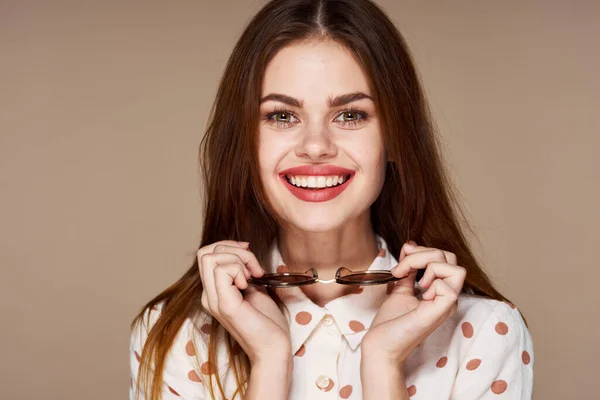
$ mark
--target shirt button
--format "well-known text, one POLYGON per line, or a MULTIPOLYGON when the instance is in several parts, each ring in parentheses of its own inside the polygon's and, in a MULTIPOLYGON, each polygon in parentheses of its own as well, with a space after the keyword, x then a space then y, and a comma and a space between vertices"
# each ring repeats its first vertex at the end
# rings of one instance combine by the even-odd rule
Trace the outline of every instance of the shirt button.
POLYGON ((334 321, 332 317, 330 315, 326 315, 324 319, 324 323, 326 326, 330 326, 332 325, 334 321))
POLYGON ((316 385, 321 389, 325 389, 329 386, 330 382, 330 380, 327 376, 323 375, 322 375, 318 377, 316 381, 316 385))

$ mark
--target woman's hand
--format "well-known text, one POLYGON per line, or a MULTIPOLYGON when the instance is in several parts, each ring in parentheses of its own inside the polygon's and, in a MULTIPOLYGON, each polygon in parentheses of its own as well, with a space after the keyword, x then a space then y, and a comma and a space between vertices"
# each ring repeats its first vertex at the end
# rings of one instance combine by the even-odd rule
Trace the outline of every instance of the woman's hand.
POLYGON ((279 364, 291 361, 291 347, 288 322, 275 302, 270 298, 265 289, 249 285, 247 281, 251 276, 260 277, 265 273, 253 253, 248 250, 248 243, 227 240, 214 243, 201 248, 197 253, 200 274, 203 286, 201 301, 202 305, 212 316, 218 320, 240 345, 249 357, 252 364, 279 364))
POLYGON ((434 331, 456 310, 458 297, 462 289, 466 274, 466 269, 457 265, 457 259, 453 253, 433 248, 418 246, 413 242, 415 246, 411 249, 409 244, 405 244, 401 250, 399 264, 392 270, 392 274, 397 277, 409 276, 398 282, 388 298, 383 303, 373 321, 372 325, 362 341, 362 358, 378 363, 384 362, 397 366, 402 365, 415 348, 434 331), (419 285, 425 290, 421 301, 415 297, 414 287, 417 270, 426 268, 419 285))

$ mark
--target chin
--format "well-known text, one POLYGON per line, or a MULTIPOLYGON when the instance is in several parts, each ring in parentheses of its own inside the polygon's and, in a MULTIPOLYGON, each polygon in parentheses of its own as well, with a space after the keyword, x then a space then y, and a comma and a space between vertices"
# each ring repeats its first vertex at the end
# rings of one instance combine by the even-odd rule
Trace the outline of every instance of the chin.
POLYGON ((286 221, 295 229, 306 232, 319 233, 334 231, 343 227, 348 218, 341 216, 332 215, 331 213, 327 215, 323 215, 319 213, 312 213, 309 215, 300 215, 300 219, 298 215, 297 215, 292 218, 286 217, 286 221))

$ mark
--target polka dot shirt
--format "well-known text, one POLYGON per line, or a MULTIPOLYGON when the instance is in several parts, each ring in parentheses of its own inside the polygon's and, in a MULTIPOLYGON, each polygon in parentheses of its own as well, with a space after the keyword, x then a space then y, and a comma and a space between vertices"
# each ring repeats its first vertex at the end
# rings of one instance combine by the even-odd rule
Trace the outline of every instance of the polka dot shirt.
MULTIPOLYGON (((459 297, 457 311, 415 349, 405 364, 406 384, 411 400, 428 399, 454 399, 458 400, 493 399, 531 399, 533 386, 533 366, 534 362, 532 338, 519 312, 512 304, 462 293, 459 297)), ((298 288, 279 289, 278 293, 285 306, 285 311, 290 327, 294 366, 289 400, 305 400, 362 399, 362 390, 360 377, 361 341, 368 330, 380 305, 388 296, 390 288, 383 286, 364 286, 355 292, 333 300, 322 307, 315 304, 298 288)), ((211 399, 207 387, 210 374, 220 374, 228 400, 233 400, 236 387, 235 376, 228 363, 222 330, 217 332, 218 369, 206 361, 210 317, 201 317, 193 320, 188 318, 182 327, 167 358, 163 378, 163 399, 211 399)), ((148 331, 160 314, 160 307, 147 311, 145 321, 132 332, 130 347, 131 385, 129 398, 133 400, 141 351, 148 331)), ((398 263, 390 253, 383 238, 377 236, 380 252, 368 269, 389 270, 398 263)), ((275 244, 271 251, 272 265, 275 270, 284 264, 275 244)), ((213 382, 216 394, 220 393, 213 382)), ((417 297, 421 293, 417 285, 417 297)))

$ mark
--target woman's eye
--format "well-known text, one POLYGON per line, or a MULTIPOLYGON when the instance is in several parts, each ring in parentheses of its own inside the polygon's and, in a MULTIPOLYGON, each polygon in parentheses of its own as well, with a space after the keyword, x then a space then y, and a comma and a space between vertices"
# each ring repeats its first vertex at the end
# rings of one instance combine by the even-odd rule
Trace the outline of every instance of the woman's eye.
MULTIPOLYGON (((298 122, 298 120, 292 112, 287 110, 277 110, 263 116, 267 122, 276 124, 277 128, 287 128, 298 122)), ((358 122, 365 122, 369 117, 366 112, 353 109, 349 109, 339 114, 335 121, 339 123, 344 127, 354 127, 360 123, 358 122)))
POLYGON ((275 118, 276 122, 286 123, 290 123, 293 116, 292 114, 285 112, 280 112, 273 115, 277 118, 275 118))
POLYGON ((345 126, 349 125, 354 126, 358 124, 358 121, 362 121, 367 120, 368 116, 365 112, 353 110, 343 111, 337 119, 340 122, 345 126))
POLYGON ((264 117, 265 120, 270 123, 275 123, 278 128, 288 127, 292 124, 296 122, 296 118, 291 112, 283 110, 278 110, 271 113, 266 114, 264 117))

